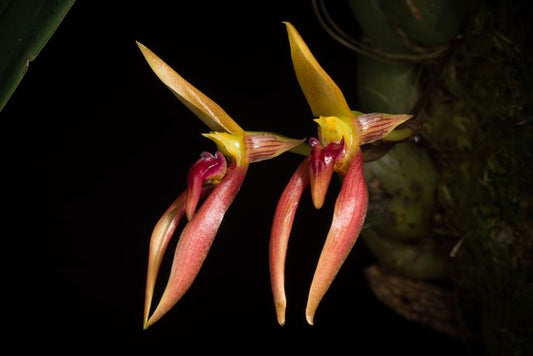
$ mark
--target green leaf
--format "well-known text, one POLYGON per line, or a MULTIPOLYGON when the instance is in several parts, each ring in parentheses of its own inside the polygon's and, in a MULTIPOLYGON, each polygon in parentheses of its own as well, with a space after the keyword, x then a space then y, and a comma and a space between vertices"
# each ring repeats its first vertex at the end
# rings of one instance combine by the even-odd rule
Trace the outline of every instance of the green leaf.
POLYGON ((2 110, 21 81, 31 62, 36 58, 58 27, 76 0, 0 0, 0 111, 2 110))

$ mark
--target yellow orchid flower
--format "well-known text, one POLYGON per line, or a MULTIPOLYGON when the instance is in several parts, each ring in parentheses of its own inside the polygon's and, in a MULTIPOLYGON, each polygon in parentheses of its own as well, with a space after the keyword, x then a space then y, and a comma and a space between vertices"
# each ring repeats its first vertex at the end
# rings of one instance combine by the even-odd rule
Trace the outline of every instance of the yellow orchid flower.
POLYGON ((322 207, 333 172, 339 173, 343 178, 342 186, 336 201, 331 226, 320 256, 310 288, 306 310, 306 321, 312 325, 317 308, 358 238, 366 215, 368 200, 368 192, 363 173, 363 156, 361 145, 385 138, 399 125, 413 116, 378 113, 364 114, 350 109, 341 90, 319 64, 300 35, 291 23, 285 22, 289 40, 292 60, 297 79, 318 125, 318 138, 309 138, 312 150, 294 173, 281 196, 274 215, 269 250, 271 284, 278 323, 284 326, 286 306, 284 271, 288 242, 296 211, 303 191, 310 186, 313 203, 317 209, 322 207))
POLYGON ((203 121, 212 131, 203 135, 215 142, 219 150, 214 154, 203 152, 198 160, 190 169, 187 180, 187 189, 175 200, 158 221, 151 236, 146 284, 143 326, 146 329, 162 317, 176 304, 192 285, 210 249, 225 214, 241 187, 250 163, 273 158, 305 142, 269 132, 257 132, 245 131, 218 105, 189 83, 143 44, 136 42, 151 68, 159 78, 177 97, 185 105, 203 121), (163 257, 177 226, 185 214, 188 222, 182 231, 176 248, 169 278, 159 303, 152 314, 150 314, 155 285, 163 257), (205 199, 197 210, 198 204, 203 197, 205 199))

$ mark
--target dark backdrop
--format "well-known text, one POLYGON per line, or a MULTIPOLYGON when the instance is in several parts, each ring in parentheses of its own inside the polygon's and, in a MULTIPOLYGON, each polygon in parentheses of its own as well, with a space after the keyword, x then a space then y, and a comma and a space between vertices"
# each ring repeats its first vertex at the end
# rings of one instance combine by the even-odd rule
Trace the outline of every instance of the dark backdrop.
MULTIPOLYGON (((202 150, 214 151, 214 144, 199 134, 209 130, 161 84, 146 64, 134 41, 143 42, 198 88, 222 106, 245 129, 274 131, 297 138, 315 135, 315 124, 293 73, 283 20, 294 23, 321 64, 339 85, 355 109, 355 54, 332 40, 318 24, 310 1, 230 2, 100 2, 79 0, 36 60, 0 116, 4 214, 3 259, 4 332, 2 336, 3 350, 34 351, 69 351, 74 354, 89 350, 179 354, 186 350, 266 352, 294 348, 300 352, 327 351, 332 353, 371 354, 388 351, 413 355, 468 354, 467 345, 400 318, 374 298, 361 273, 373 260, 363 244, 358 242, 317 311, 315 326, 306 325, 304 312, 308 288, 329 225, 335 196, 335 182, 323 209, 315 212, 307 192, 297 215, 287 258, 288 323, 282 328, 276 323, 268 272, 268 241, 272 216, 279 195, 301 158, 291 154, 252 166, 237 199, 228 212, 197 280, 175 308, 147 331, 142 330, 143 298, 149 239, 154 223, 185 186, 186 171, 202 150)), ((354 36, 358 32, 345 1, 329 7, 334 17, 354 36)))

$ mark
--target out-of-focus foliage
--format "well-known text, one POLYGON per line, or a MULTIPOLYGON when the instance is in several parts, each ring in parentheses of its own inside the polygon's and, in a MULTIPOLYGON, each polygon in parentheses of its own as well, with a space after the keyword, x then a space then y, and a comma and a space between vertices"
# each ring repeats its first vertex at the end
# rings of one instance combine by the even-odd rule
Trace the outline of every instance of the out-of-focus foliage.
POLYGON ((400 1, 375 0, 371 1, 365 0, 350 0, 349 4, 359 25, 374 47, 384 51, 384 54, 397 53, 419 53, 428 51, 433 46, 447 45, 457 34, 463 26, 465 10, 468 1, 446 0, 422 0, 400 1))
POLYGON ((30 62, 34 60, 54 33, 76 0, 2 0, 0 4, 0 111, 2 110, 17 87, 28 69, 30 62))

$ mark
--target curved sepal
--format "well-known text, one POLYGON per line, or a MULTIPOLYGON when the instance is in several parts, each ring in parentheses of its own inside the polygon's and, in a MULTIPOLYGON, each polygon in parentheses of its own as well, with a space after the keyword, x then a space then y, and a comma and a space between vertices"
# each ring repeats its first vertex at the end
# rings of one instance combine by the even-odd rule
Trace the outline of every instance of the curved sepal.
POLYGON ((155 285, 162 260, 170 240, 185 211, 185 205, 187 193, 183 192, 171 205, 165 212, 156 224, 152 233, 150 242, 148 266, 146 283, 143 328, 147 327, 148 318, 152 302, 155 285))
POLYGON ((285 289, 285 264, 288 242, 296 211, 303 192, 309 184, 309 158, 306 158, 294 173, 282 194, 278 203, 273 221, 269 249, 269 259, 271 283, 278 324, 284 325, 285 321, 286 300, 285 289))
POLYGON ((363 159, 361 150, 359 150, 352 162, 343 180, 342 187, 336 201, 332 223, 319 259, 311 285, 306 308, 306 320, 312 326, 316 309, 354 245, 358 237, 366 215, 368 203, 368 193, 363 173, 363 159))
POLYGON ((136 42, 146 60, 154 72, 159 78, 173 93, 176 97, 194 113, 213 131, 225 131, 234 134, 239 134, 244 131, 221 107, 193 86, 183 78, 148 48, 139 42, 136 42))
POLYGON ((169 278, 161 299, 156 309, 145 325, 145 329, 156 322, 170 310, 181 298, 189 288, 195 279, 207 255, 226 212, 239 191, 245 177, 248 167, 247 165, 230 167, 226 176, 213 190, 183 230, 180 237, 176 248, 169 278))
POLYGON ((353 117, 353 114, 348 105, 343 94, 337 85, 331 78, 321 67, 298 32, 290 22, 284 22, 287 30, 290 44, 292 61, 297 78, 300 86, 312 111, 313 115, 317 117, 324 116, 353 117))

